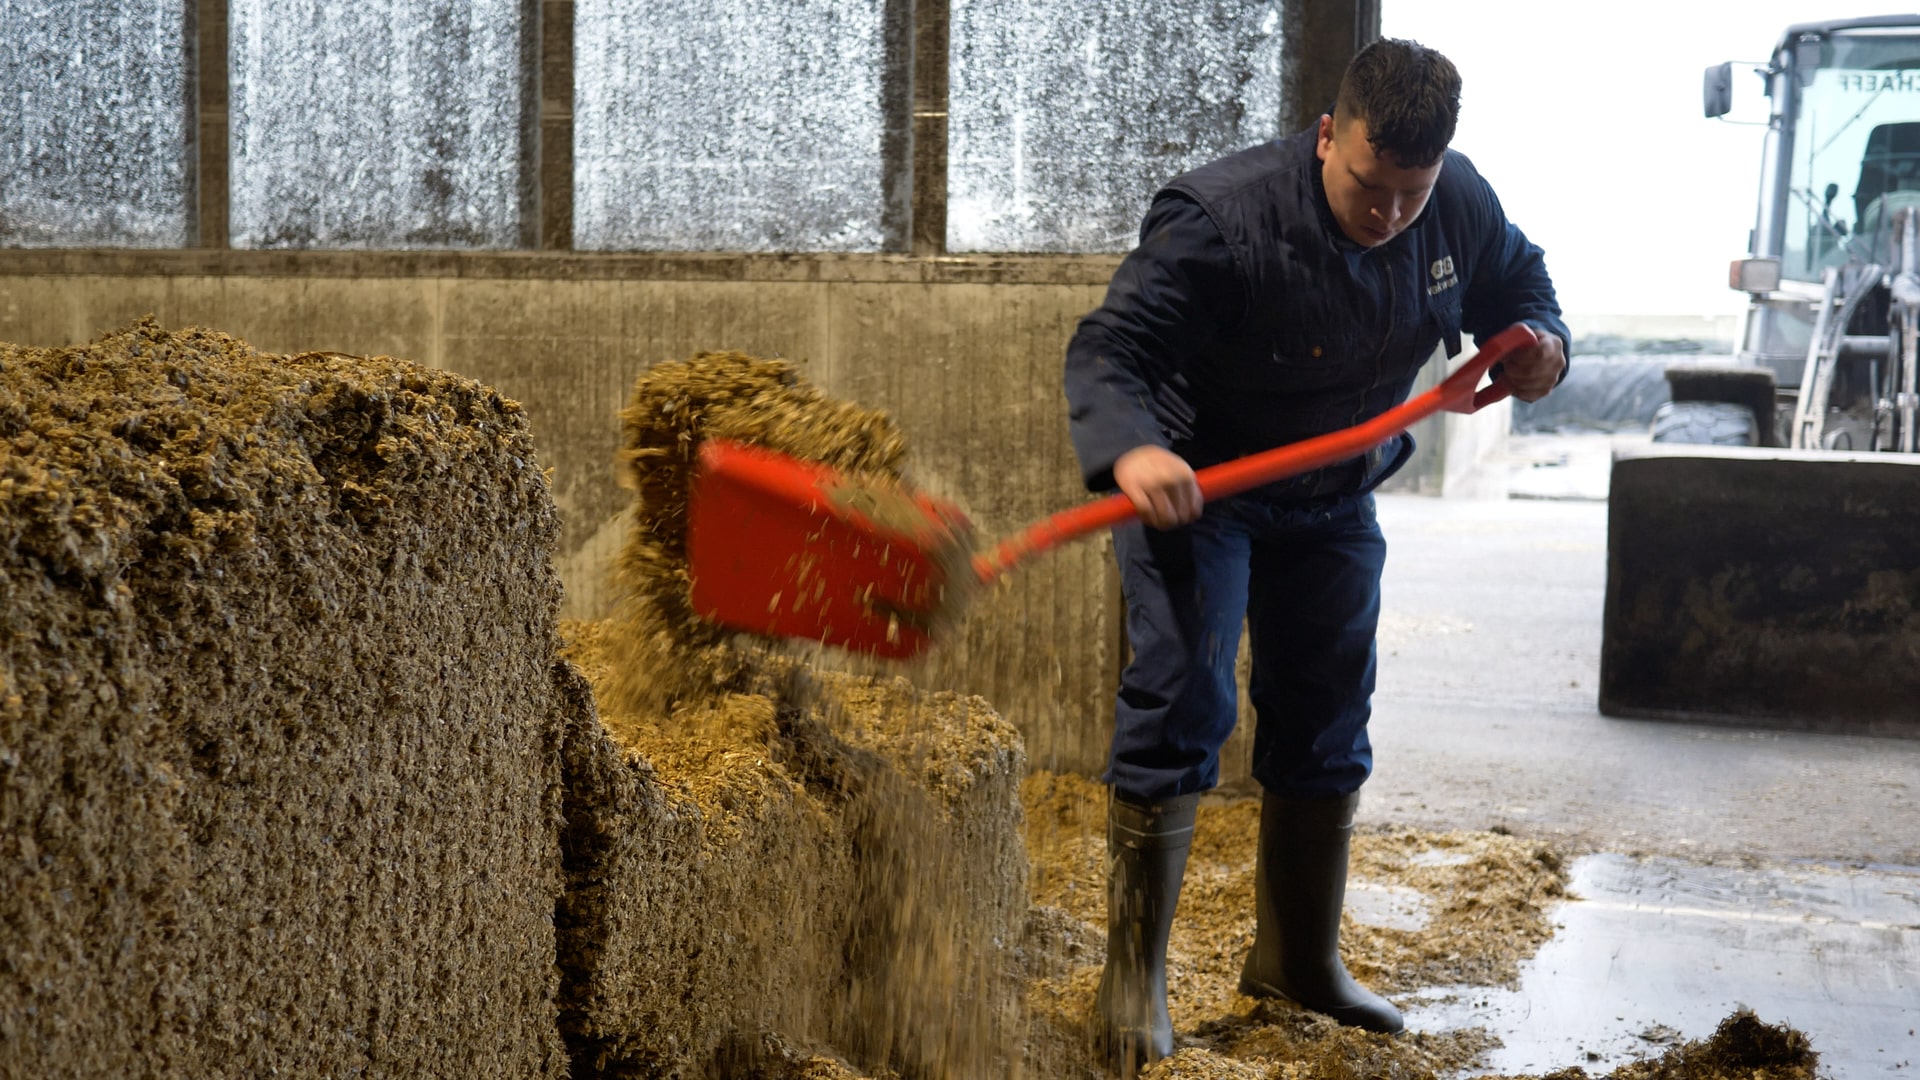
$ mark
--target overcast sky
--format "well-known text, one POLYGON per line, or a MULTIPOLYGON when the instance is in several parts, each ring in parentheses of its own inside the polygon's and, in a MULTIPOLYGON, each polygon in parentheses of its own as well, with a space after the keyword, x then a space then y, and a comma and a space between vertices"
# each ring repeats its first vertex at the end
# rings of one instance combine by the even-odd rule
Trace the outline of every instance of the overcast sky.
MULTIPOLYGON (((1455 143, 1494 185, 1511 219, 1544 248, 1564 307, 1570 314, 1732 314, 1743 308, 1743 296, 1725 288, 1727 262, 1744 253, 1754 220, 1762 129, 1702 117, 1702 69, 1724 60, 1763 62, 1783 29, 1792 23, 1877 14, 1887 8, 1813 0, 1618 0, 1591 4, 1544 3, 1531 0, 1384 0, 1383 29, 1388 36, 1412 38, 1446 53, 1460 67, 1464 83, 1462 115, 1455 143)), ((1736 116, 1765 118, 1760 78, 1735 65, 1736 116)))

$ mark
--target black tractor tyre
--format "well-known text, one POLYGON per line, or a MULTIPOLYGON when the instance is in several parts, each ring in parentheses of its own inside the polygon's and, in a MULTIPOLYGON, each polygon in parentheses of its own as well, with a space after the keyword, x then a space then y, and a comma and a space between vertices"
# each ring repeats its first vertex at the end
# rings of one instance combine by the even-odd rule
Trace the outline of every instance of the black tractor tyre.
POLYGON ((1721 402, 1679 401, 1665 403, 1657 409, 1652 419, 1652 441, 1659 443, 1703 445, 1749 446, 1759 445, 1752 410, 1747 406, 1721 402))

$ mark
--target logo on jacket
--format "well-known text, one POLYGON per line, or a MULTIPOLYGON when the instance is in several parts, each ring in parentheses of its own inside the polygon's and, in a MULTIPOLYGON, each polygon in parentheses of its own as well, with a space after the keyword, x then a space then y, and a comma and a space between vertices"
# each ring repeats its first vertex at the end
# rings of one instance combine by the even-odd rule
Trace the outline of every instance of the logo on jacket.
POLYGON ((1431 296, 1456 286, 1458 281, 1455 271, 1453 258, 1449 255, 1432 262, 1429 268, 1429 273, 1434 282, 1428 287, 1427 292, 1431 296))

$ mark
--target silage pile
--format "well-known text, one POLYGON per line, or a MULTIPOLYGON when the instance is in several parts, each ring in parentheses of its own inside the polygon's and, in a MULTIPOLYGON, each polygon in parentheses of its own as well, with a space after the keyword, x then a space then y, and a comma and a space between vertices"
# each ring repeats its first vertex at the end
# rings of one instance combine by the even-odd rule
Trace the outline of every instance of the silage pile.
POLYGON ((559 896, 559 740, 568 704, 552 631, 560 588, 547 559, 558 526, 521 409, 479 384, 387 357, 266 356, 216 331, 166 331, 146 321, 74 349, 0 348, 0 936, 0 1074, 24 1076, 563 1075, 566 1061, 555 1026, 552 909, 559 896))
POLYGON ((617 459, 620 483, 635 493, 632 532, 616 563, 613 585, 619 600, 612 623, 632 662, 616 666, 602 687, 602 695, 633 711, 656 712, 671 708, 677 697, 718 693, 737 680, 750 679, 754 654, 735 649, 733 633, 696 617, 691 604, 687 546, 688 510, 699 445, 704 438, 730 439, 826 466, 850 478, 898 479, 906 457, 906 440, 887 414, 832 398, 806 383, 791 363, 720 351, 656 365, 636 380, 628 406, 621 413, 623 444, 617 459))
POLYGON ((1020 1042, 1009 960, 1028 907, 1017 786, 1024 764, 1018 734, 979 697, 921 691, 901 680, 820 672, 766 642, 732 635, 696 619, 689 604, 685 519, 695 452, 703 438, 733 438, 878 480, 898 476, 905 444, 886 416, 819 395, 785 362, 721 353, 657 365, 639 378, 624 419, 623 482, 636 492, 633 537, 619 560, 619 609, 605 622, 566 625, 570 655, 592 679, 604 724, 568 742, 568 774, 593 780, 572 785, 569 807, 569 894, 562 910, 561 959, 569 974, 561 1021, 581 1067, 621 1075, 780 1075, 786 1070, 863 1068, 919 1076, 1003 1075, 1020 1042))

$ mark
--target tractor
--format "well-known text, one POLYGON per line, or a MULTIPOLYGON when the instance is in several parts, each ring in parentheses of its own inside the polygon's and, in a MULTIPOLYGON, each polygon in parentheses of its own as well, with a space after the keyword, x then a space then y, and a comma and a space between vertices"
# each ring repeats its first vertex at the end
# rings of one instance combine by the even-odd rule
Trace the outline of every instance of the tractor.
MULTIPOLYGON (((1608 500, 1608 561, 1598 705, 1609 716, 1920 737, 1920 234, 1920 14, 1790 25, 1758 72, 1769 103, 1756 215, 1747 255, 1731 262, 1729 284, 1749 297, 1732 363, 1669 366, 1670 401, 1654 414, 1651 444, 1614 452, 1608 500)), ((1705 113, 1722 118, 1733 109, 1734 63, 1705 69, 1705 113)))

